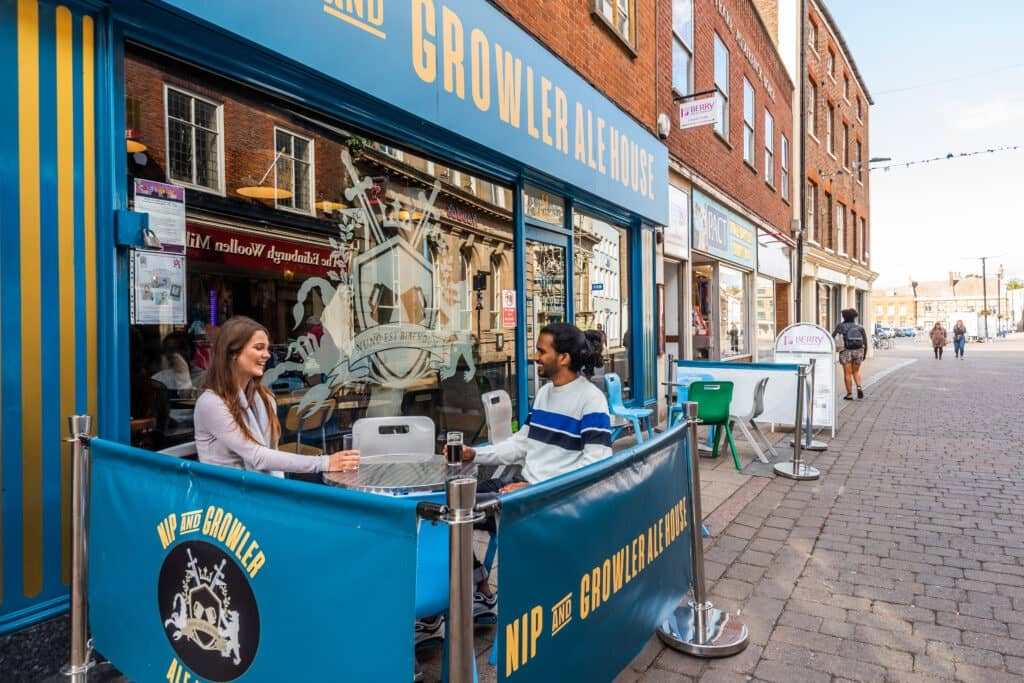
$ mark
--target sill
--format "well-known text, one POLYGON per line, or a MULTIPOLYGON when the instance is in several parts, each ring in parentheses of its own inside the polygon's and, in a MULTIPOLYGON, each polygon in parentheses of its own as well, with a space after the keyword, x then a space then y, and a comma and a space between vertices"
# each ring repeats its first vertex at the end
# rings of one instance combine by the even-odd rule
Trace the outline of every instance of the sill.
POLYGON ((284 205, 275 204, 275 209, 289 213, 304 216, 315 216, 314 212, 310 210, 302 208, 295 208, 284 205))
POLYGON ((775 184, 773 182, 766 179, 765 182, 766 186, 773 192, 777 192, 777 188, 775 184))
POLYGON ((758 170, 755 165, 748 160, 744 158, 744 163, 745 163, 749 170, 756 174, 758 174, 758 170))
POLYGON ((716 138, 731 151, 734 147, 729 141, 727 137, 724 136, 716 130, 714 132, 716 138))
POLYGON ((830 254, 834 254, 835 252, 832 248, 826 247, 825 246, 824 251, 830 254))
POLYGON ((834 160, 838 161, 838 160, 835 154, 831 151, 827 151, 828 156, 832 158, 834 160))
POLYGON ((174 184, 186 189, 205 193, 223 197, 227 197, 226 193, 223 189, 204 186, 194 184, 184 181, 170 178, 168 174, 165 182, 169 184, 174 184))
POLYGON ((821 141, 820 140, 816 135, 815 133, 808 131, 807 136, 818 144, 820 145, 821 141))
POLYGON ((620 34, 614 25, 597 9, 593 7, 591 9, 591 15, 593 19, 603 26, 618 40, 622 48, 628 51, 633 58, 639 57, 638 49, 633 44, 631 40, 620 34))

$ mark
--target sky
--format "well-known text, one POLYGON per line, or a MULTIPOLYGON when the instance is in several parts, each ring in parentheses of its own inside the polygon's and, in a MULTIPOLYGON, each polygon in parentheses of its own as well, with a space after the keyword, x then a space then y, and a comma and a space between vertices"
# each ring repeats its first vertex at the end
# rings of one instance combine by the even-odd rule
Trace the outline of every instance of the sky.
POLYGON ((945 0, 825 0, 843 35, 875 104, 870 108, 869 139, 871 157, 892 157, 890 171, 872 170, 870 206, 872 269, 879 273, 876 286, 907 285, 910 281, 945 280, 950 271, 981 274, 981 255, 997 257, 988 261, 988 276, 1003 263, 1007 277, 1024 277, 1024 62, 1024 33, 1024 3, 1017 0, 978 0, 968 3, 945 0), (1016 145, 1019 149, 906 167, 906 162, 1016 145))

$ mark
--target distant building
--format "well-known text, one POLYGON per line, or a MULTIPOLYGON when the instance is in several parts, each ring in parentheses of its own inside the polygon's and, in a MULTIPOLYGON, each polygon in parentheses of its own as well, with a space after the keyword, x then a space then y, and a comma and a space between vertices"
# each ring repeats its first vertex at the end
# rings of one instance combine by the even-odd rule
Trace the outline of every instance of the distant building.
POLYGON ((937 320, 945 324, 958 313, 977 313, 980 320, 987 303, 989 312, 990 335, 994 335, 1003 327, 1011 327, 1021 316, 1018 306, 1014 317, 1010 297, 1001 278, 989 277, 984 288, 980 278, 968 278, 958 281, 955 287, 948 281, 918 282, 916 290, 911 286, 873 289, 872 302, 874 309, 874 321, 888 327, 914 327, 931 328, 937 320))

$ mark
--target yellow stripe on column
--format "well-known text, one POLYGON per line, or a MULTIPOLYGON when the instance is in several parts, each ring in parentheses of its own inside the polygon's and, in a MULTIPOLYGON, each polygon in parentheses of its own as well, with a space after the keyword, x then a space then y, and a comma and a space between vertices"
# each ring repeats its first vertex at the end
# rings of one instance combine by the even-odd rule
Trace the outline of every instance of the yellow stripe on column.
POLYGON ((26 597, 33 597, 42 591, 42 536, 41 369, 40 256, 39 67, 38 62, 39 36, 37 0, 18 0, 18 82, 19 140, 21 311, 22 471, 23 592, 26 597))
MULTIPOLYGON (((56 10, 56 68, 57 146, 58 268, 60 306, 59 307, 60 426, 66 425, 68 416, 75 414, 76 374, 76 315, 75 258, 76 254, 75 231, 75 183, 72 15, 68 7, 58 6, 56 10)), ((70 582, 71 460, 69 444, 61 460, 61 558, 62 578, 66 583, 70 582)))

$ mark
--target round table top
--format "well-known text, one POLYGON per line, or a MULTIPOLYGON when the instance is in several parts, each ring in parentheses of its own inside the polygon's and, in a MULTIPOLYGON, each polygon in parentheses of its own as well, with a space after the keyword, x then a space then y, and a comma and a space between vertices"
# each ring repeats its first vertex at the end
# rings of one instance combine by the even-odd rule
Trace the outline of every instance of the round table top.
POLYGON ((461 467, 449 468, 442 455, 430 454, 417 454, 404 453, 364 457, 356 471, 323 472, 325 484, 368 492, 395 496, 444 490, 446 480, 454 476, 476 476, 476 463, 463 463, 461 467))

